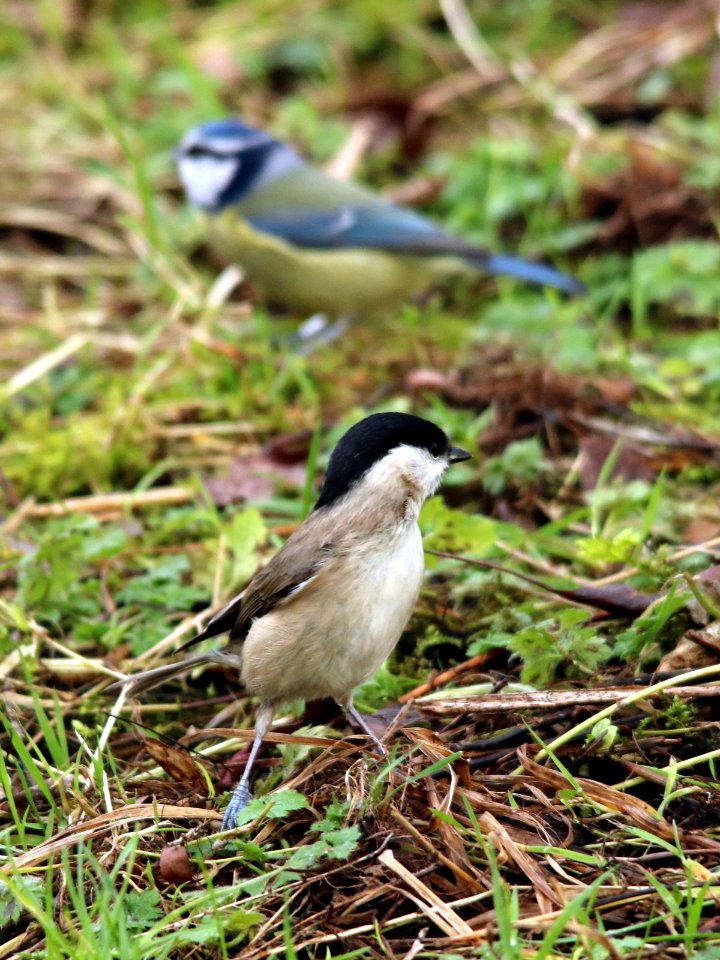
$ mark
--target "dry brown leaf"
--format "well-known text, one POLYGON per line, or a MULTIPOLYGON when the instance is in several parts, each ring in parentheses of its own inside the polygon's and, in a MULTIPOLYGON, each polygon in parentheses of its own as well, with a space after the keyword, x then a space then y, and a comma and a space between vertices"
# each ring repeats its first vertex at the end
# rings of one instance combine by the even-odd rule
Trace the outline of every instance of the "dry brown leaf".
POLYGON ((166 772, 176 782, 186 784, 197 794, 204 797, 208 796, 208 780, 197 760, 193 758, 187 750, 166 744, 157 739, 148 738, 144 740, 144 747, 150 755, 166 772))
POLYGON ((511 863, 527 877, 533 886, 539 909, 541 913, 546 913, 554 906, 564 906, 564 901, 550 884, 544 872, 522 847, 513 840, 509 832, 498 819, 488 812, 483 812, 477 820, 488 838, 492 841, 511 863))
POLYGON ((714 516, 699 512, 693 514, 683 532, 683 541, 690 544, 699 544, 717 537, 720 532, 720 517, 716 513, 714 516))
POLYGON ((688 237, 718 238, 709 197, 702 189, 683 184, 681 169, 667 160, 645 142, 630 140, 627 147, 628 165, 604 180, 588 184, 583 191, 582 200, 586 217, 603 222, 593 244, 612 251, 628 253, 633 250, 688 237))
POLYGON ((705 666, 717 661, 720 648, 712 650, 700 643, 697 638, 699 631, 688 631, 688 633, 679 640, 673 649, 662 657, 657 668, 659 673, 682 671, 705 666))
POLYGON ((16 857, 11 864, 0 867, 0 875, 10 874, 19 869, 29 868, 44 863, 63 850, 105 834, 112 829, 134 824, 142 820, 170 819, 222 821, 222 813, 202 808, 170 804, 149 803, 125 806, 71 826, 16 857))
MULTIPOLYGON (((608 810, 616 812, 627 818, 636 826, 659 837, 672 841, 678 841, 689 848, 700 847, 709 847, 720 852, 720 842, 710 839, 707 834, 685 831, 661 817, 653 807, 642 800, 627 793, 613 788, 599 782, 582 777, 575 777, 574 782, 589 799, 608 810)), ((574 786, 565 776, 553 767, 537 764, 530 758, 530 748, 525 745, 518 749, 518 755, 524 769, 538 780, 556 790, 566 790, 574 786)))
POLYGON ((279 484, 295 487, 301 486, 306 480, 306 467, 305 462, 310 439, 308 433, 277 438, 265 445, 261 451, 249 453, 233 460, 225 476, 208 479, 205 485, 217 505, 225 505, 242 500, 266 499, 274 495, 279 484))

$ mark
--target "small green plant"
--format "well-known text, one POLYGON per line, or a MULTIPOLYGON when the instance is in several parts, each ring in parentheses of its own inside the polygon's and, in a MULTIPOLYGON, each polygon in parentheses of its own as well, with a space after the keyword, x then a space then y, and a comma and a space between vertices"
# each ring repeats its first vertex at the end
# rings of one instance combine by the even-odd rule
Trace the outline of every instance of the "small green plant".
POLYGON ((565 609, 556 619, 548 620, 526 626, 515 633, 509 643, 510 648, 522 657, 524 664, 522 675, 523 681, 537 686, 547 685, 561 672, 567 675, 590 675, 611 655, 611 648, 595 627, 586 626, 587 616, 586 611, 575 609, 565 609))
POLYGON ((487 459, 482 466, 483 483, 489 493, 496 496, 502 493, 509 487, 524 487, 532 485, 537 478, 548 471, 548 465, 545 459, 543 449, 537 436, 526 440, 514 442, 508 445, 500 456, 487 459))

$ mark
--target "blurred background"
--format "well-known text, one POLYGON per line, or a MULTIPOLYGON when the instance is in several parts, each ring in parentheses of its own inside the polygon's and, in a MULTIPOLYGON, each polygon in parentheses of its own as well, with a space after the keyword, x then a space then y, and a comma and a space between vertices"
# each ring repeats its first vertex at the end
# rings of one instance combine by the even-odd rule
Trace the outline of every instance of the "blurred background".
MULTIPOLYGON (((170 778, 139 786, 122 780, 141 755, 139 724, 107 727, 107 675, 127 661, 160 662, 197 628, 197 614, 226 600, 274 552, 309 509, 329 449, 350 423, 374 409, 408 410, 432 418, 475 458, 455 469, 421 516, 426 547, 492 562, 536 581, 428 555, 429 583, 392 665, 359 691, 361 709, 377 709, 451 666, 467 683, 538 685, 633 678, 637 668, 675 670, 717 661, 717 580, 720 402, 720 66, 717 4, 708 0, 503 0, 246 0, 242 2, 6 0, 0 36, 0 673, 8 717, 3 742, 19 760, 2 782, 15 812, 4 845, 27 852, 73 818, 111 809, 109 787, 195 802, 200 817, 210 774, 193 771, 191 787, 165 758, 170 778), (587 296, 571 298, 510 279, 477 278, 352 326, 341 339, 303 356, 293 337, 303 318, 273 312, 208 239, 205 225, 183 196, 171 153, 189 128, 228 115, 261 125, 337 176, 354 178, 420 211, 467 241, 552 264, 586 284, 587 296), (70 773, 71 799, 44 786, 70 773), (566 593, 538 589, 538 576, 566 593)), ((93 894, 75 899, 73 916, 111 939, 92 956, 147 956, 140 940, 113 954, 129 930, 160 930, 171 905, 146 886, 128 906, 99 869, 93 894), (99 925, 89 904, 111 904, 99 925)), ((188 684, 179 715, 176 690, 143 707, 143 722, 175 741, 194 725, 236 721, 234 684, 218 670, 188 684)), ((345 796, 344 773, 324 765, 313 780, 336 850, 307 833, 303 812, 273 827, 301 847, 297 870, 354 852, 361 830, 330 796, 345 796)), ((620 732, 639 763, 705 753, 712 719, 677 702, 635 753, 639 717, 620 732)), ((526 797, 538 835, 524 834, 521 900, 530 917, 548 911, 559 868, 545 879, 543 845, 567 811, 557 803, 552 821, 526 797)), ((446 860, 491 884, 486 851, 473 830, 441 823, 446 860)), ((299 883, 295 873, 228 938, 248 936, 265 917, 260 947, 284 951, 285 884, 299 883)), ((628 772, 598 744, 580 740, 578 767, 610 784, 628 772)), ((578 842, 626 856, 635 835, 613 834, 605 807, 578 842)), ((495 802, 507 803, 506 778, 518 761, 504 743, 478 763, 499 776, 495 802)), ((363 896, 337 926, 376 922, 364 902, 366 878, 349 868, 342 882, 363 896)), ((416 872, 448 897, 449 881, 421 843, 414 850, 416 872)), ((50 916, 13 929, 15 948, 56 934, 50 916)), ((21 898, 37 920, 51 901, 30 877, 21 898)), ((564 861, 578 884, 604 871, 605 861, 564 861)), ((336 893, 314 874, 309 881, 325 921, 336 893)), ((487 734, 483 719, 449 725, 456 742, 487 734)), ((666 810, 671 798, 654 773, 641 796, 666 810)), ((416 814, 435 819, 436 796, 407 792, 416 814)), ((370 853, 408 823, 377 821, 370 853)), ((185 956, 180 923, 155 956, 185 956)), ((297 743, 265 781, 276 786, 300 755, 297 743)), ((409 763, 441 762, 448 750, 435 741, 409 763)), ((223 931, 196 918, 212 956, 223 931)), ((682 850, 667 883, 679 884, 687 864, 682 850)), ((87 847, 114 864, 115 853, 101 839, 87 847)), ((147 836, 147 879, 160 848, 147 836)), ((554 798, 556 783, 536 781, 536 795, 554 798)), ((670 808, 695 828, 697 808, 670 808)), ((77 956, 72 933, 54 956, 77 956)), ((515 729, 516 714, 505 711, 495 725, 515 729)), ((415 957, 412 935, 396 954, 415 957)), ((701 796, 719 796, 715 781, 701 796)))
POLYGON ((715 379, 718 300, 717 188, 720 177, 716 12, 712 3, 633 2, 604 4, 527 0, 492 6, 457 2, 284 3, 11 3, 4 6, 2 111, 3 139, 0 368, 12 401, 4 408, 0 457, 12 497, 55 497, 137 483, 159 456, 185 457, 184 439, 168 430, 191 420, 252 420, 252 430, 309 428, 390 394, 413 366, 455 368, 459 351, 481 343, 480 358, 508 348, 565 369, 592 371, 623 363, 637 384, 670 375, 666 390, 715 379), (213 286, 226 263, 206 246, 204 227, 179 190, 171 152, 191 125, 226 115, 240 115, 294 144, 305 156, 415 206, 461 237, 492 248, 548 260, 588 284, 589 297, 569 302, 511 281, 490 282, 393 313, 305 365, 279 347, 284 320, 271 319, 248 287, 213 286))
POLYGON ((433 418, 477 458, 453 472, 445 500, 424 516, 429 545, 507 558, 498 540, 515 550, 546 551, 585 574, 645 558, 639 581, 652 588, 668 571, 647 548, 651 515, 656 542, 703 540, 719 531, 715 445, 720 394, 719 87, 716 11, 712 3, 517 0, 492 7, 455 0, 182 3, 7 3, 2 33, 0 323, 0 479, 7 595, 21 609, 100 651, 145 652, 195 605, 218 601, 254 571, 259 549, 274 548, 309 507, 328 449, 350 422, 372 409, 407 409, 433 418), (292 338, 302 317, 274 314, 207 240, 206 226, 182 195, 171 153, 189 127, 230 114, 266 128, 339 177, 353 177, 423 212, 468 241, 552 263, 586 283, 587 296, 570 298, 509 279, 479 278, 353 326, 341 340, 301 357, 292 338), (671 496, 657 491, 672 476, 671 496))

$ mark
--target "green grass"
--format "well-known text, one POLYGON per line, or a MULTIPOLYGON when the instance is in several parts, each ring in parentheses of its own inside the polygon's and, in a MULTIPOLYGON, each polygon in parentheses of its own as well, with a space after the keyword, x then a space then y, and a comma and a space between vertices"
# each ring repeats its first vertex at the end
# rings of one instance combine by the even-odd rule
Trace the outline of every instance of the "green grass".
POLYGON ((720 385, 718 200, 720 117, 711 79, 713 20, 690 3, 655 34, 618 4, 591 5, 583 0, 522 0, 469 11, 481 36, 460 36, 481 52, 489 75, 479 83, 437 4, 307 1, 193 4, 137 1, 80 8, 49 2, 13 7, 0 35, 2 81, 0 331, 0 958, 459 957, 516 958, 716 957, 720 940, 712 922, 718 884, 718 745, 712 688, 692 697, 683 678, 661 680, 652 673, 690 670, 706 689, 716 674, 720 385), (199 614, 229 598, 305 517, 330 449, 352 421, 377 409, 411 410, 434 419, 475 458, 457 469, 420 518, 426 547, 481 563, 428 555, 427 586, 391 663, 357 693, 362 710, 380 710, 440 674, 442 700, 402 716, 384 764, 325 713, 288 709, 262 756, 256 795, 240 834, 218 839, 220 811, 237 772, 233 757, 253 723, 253 704, 235 701, 233 678, 211 670, 129 702, 105 689, 122 672, 165 661, 197 628, 199 614), (546 259, 585 281, 589 296, 572 300, 506 280, 486 280, 402 308, 303 358, 288 348, 299 318, 274 316, 243 287, 223 290, 221 259, 206 246, 201 224, 182 199, 170 152, 190 125, 239 112, 326 163, 348 140, 360 101, 383 112, 386 135, 362 159, 357 175, 383 191, 417 180, 423 210, 471 241, 546 259), (617 687, 641 675, 617 703, 487 708, 496 695, 617 687), (642 613, 594 614, 572 591, 598 589, 607 605, 617 585, 657 596, 642 613), (414 147, 397 117, 429 103, 437 112, 414 147))

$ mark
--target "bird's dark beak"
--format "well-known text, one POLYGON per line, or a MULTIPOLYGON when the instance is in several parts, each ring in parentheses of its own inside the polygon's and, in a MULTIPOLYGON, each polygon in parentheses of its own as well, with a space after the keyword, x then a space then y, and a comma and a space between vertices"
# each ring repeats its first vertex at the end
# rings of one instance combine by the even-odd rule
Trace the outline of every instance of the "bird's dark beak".
POLYGON ((461 448, 455 447, 451 447, 449 453, 449 463, 451 464, 464 461, 470 459, 472 455, 461 448))

